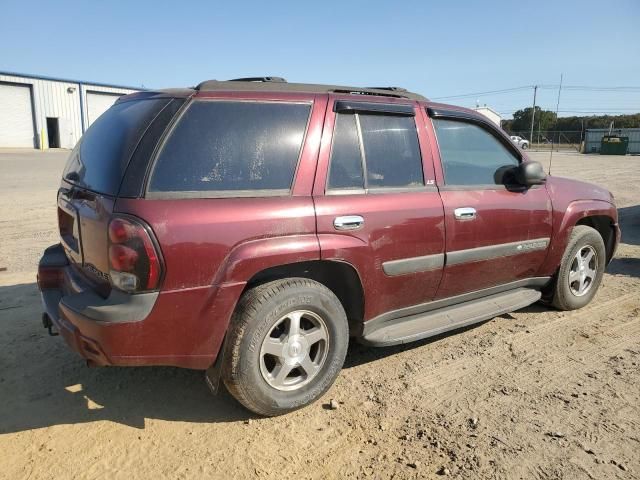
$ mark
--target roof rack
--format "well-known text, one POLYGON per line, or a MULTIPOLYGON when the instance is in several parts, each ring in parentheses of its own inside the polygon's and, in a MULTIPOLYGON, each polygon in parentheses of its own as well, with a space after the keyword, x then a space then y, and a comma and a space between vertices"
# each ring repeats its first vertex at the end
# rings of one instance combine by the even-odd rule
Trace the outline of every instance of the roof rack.
POLYGON ((410 98, 408 95, 404 95, 400 92, 397 93, 391 92, 386 89, 375 89, 370 87, 362 88, 357 88, 339 87, 337 88, 332 88, 327 90, 328 92, 335 93, 347 94, 356 95, 369 95, 389 97, 398 98, 410 98))
POLYGON ((287 83, 287 80, 282 77, 275 77, 268 76, 264 77, 247 77, 228 80, 234 82, 260 82, 281 83, 287 83))
POLYGON ((386 90, 394 92, 408 92, 408 90, 404 88, 400 87, 388 86, 390 87, 366 87, 369 89, 382 90, 386 90))
POLYGON ((224 81, 210 80, 202 82, 194 88, 199 91, 248 91, 281 92, 328 93, 333 93, 368 96, 374 96, 396 98, 400 98, 424 101, 428 100, 423 96, 398 87, 393 87, 371 88, 314 84, 289 83, 281 77, 250 77, 224 81))

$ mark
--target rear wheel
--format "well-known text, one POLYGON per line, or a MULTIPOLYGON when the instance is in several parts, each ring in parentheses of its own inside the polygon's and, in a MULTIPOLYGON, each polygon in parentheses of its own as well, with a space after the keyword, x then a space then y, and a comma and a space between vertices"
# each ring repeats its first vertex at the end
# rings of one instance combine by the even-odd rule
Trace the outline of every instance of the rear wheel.
POLYGON ((342 368, 348 345, 348 326, 345 312, 337 297, 325 286, 312 280, 301 278, 292 278, 265 283, 244 293, 234 314, 228 335, 226 359, 223 369, 223 380, 231 394, 248 409, 261 415, 272 416, 282 414, 310 404, 324 394, 332 384, 342 368))
POLYGON ((572 310, 580 308, 588 304, 595 295, 601 282, 606 264, 606 253, 603 239, 595 229, 582 225, 577 225, 573 230, 559 269, 554 289, 554 294, 552 302, 555 307, 562 310, 572 310))

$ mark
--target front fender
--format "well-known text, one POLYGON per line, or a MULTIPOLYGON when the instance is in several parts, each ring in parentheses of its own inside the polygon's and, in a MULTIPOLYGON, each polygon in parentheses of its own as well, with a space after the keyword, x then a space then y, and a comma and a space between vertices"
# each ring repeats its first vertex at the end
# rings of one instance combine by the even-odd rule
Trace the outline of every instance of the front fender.
POLYGON ((573 228, 582 218, 593 216, 607 216, 611 218, 613 224, 617 224, 617 208, 612 204, 602 200, 577 200, 568 204, 565 210, 554 210, 553 215, 553 226, 552 237, 547 256, 538 274, 542 276, 549 276, 553 275, 559 266, 568 243, 573 228))

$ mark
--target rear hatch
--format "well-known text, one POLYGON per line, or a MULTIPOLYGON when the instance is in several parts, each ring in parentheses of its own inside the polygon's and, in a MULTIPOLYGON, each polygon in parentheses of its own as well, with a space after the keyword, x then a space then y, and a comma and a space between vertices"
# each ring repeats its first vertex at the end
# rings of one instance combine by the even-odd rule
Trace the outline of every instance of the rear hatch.
POLYGON ((96 120, 85 133, 72 152, 65 167, 57 199, 59 228, 62 245, 71 264, 104 295, 108 295, 110 289, 108 247, 108 226, 122 182, 133 154, 149 126, 164 108, 171 102, 171 98, 141 98, 135 95, 130 99, 120 100, 96 120))

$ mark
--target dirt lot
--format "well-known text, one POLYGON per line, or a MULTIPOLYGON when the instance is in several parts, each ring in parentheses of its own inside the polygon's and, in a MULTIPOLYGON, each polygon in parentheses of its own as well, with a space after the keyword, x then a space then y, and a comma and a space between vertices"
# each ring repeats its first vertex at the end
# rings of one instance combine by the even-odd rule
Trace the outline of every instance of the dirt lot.
MULTIPOLYGON (((40 302, 34 282, 37 261, 44 247, 56 242, 55 191, 66 152, 2 152, 0 160, 0 268, 0 316, 0 478, 271 478, 440 478, 439 473, 459 478, 640 478, 640 157, 610 157, 555 154, 553 173, 593 181, 609 188, 616 196, 622 219, 623 242, 593 303, 581 311, 563 313, 534 306, 451 335, 400 348, 370 349, 352 344, 345 368, 326 398, 308 408, 280 418, 264 419, 251 416, 225 393, 213 398, 209 393, 200 372, 167 368, 119 368, 89 369, 57 338, 48 337, 40 323, 40 302), (334 397, 341 406, 330 411, 325 404, 334 397)), ((549 153, 531 155, 544 162, 549 153)))

